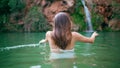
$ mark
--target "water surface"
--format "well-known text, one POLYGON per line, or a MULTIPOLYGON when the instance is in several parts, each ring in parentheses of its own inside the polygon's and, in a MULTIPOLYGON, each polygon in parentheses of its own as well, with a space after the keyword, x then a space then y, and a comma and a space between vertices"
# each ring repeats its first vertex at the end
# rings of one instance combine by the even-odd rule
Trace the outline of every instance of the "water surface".
MULTIPOLYGON (((77 42, 75 45, 75 54, 76 58, 61 59, 55 60, 49 60, 49 56, 50 52, 49 50, 49 46, 48 44, 44 45, 45 44, 38 45, 39 40, 44 38, 45 37, 45 33, 1 33, 0 36, 0 68, 120 68, 120 53, 119 55, 120 49, 120 41, 119 43, 120 37, 120 32, 100 32, 99 35, 100 33, 99 37, 97 37, 94 44, 85 43, 77 42)), ((82 34, 86 36, 90 36, 92 34, 90 33, 83 32, 82 34)))

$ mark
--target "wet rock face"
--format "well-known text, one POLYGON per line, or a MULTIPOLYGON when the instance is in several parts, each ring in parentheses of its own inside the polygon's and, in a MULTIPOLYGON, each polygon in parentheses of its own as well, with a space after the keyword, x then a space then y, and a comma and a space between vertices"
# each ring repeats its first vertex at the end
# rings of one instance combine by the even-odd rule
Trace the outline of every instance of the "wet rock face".
POLYGON ((51 24, 53 23, 53 19, 56 14, 60 12, 65 12, 69 14, 73 12, 73 9, 75 4, 75 0, 52 0, 54 1, 50 0, 52 1, 46 0, 42 0, 41 3, 42 8, 43 6, 43 10, 42 11, 48 22, 51 24))
POLYGON ((108 22, 111 18, 113 10, 112 8, 113 8, 111 4, 112 2, 112 0, 93 0, 94 4, 96 5, 95 10, 95 12, 103 16, 104 17, 104 21, 107 25, 108 23, 108 22))
MULTIPOLYGON (((92 0, 95 5, 95 9, 94 9, 96 13, 97 13, 103 16, 104 21, 103 22, 104 22, 104 24, 108 25, 107 27, 110 27, 113 30, 117 31, 117 30, 120 30, 120 20, 119 19, 113 19, 113 17, 112 17, 114 14, 117 14, 117 12, 119 12, 119 10, 118 10, 119 8, 118 7, 115 7, 115 5, 113 5, 113 3, 120 4, 120 0, 92 0)), ((103 27, 103 25, 100 26, 103 27)), ((120 14, 118 13, 118 14, 120 14)))
POLYGON ((115 19, 112 19, 116 17, 115 16, 117 17, 116 13, 117 14, 119 14, 119 10, 120 8, 118 7, 116 7, 114 6, 120 4, 120 0, 85 0, 86 2, 86 4, 91 11, 91 9, 95 11, 93 12, 95 12, 99 15, 103 17, 103 23, 102 21, 100 25, 101 29, 99 30, 102 30, 107 27, 107 28, 110 27, 111 29, 117 31, 115 30, 120 30, 120 22, 119 18, 115 19))
POLYGON ((120 0, 116 0, 117 3, 120 3, 120 0))
POLYGON ((108 25, 111 29, 116 31, 120 30, 120 20, 118 19, 113 19, 109 21, 109 25, 108 25))

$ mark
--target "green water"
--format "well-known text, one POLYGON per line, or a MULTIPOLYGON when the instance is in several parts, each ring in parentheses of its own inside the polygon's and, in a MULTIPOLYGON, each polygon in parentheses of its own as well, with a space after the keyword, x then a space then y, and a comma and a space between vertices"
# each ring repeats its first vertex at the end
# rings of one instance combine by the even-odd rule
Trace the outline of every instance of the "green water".
MULTIPOLYGON (((54 60, 50 61, 49 59, 49 55, 50 53, 48 44, 44 45, 45 44, 38 45, 39 40, 45 37, 45 33, 1 33, 0 36, 0 68, 120 68, 120 40, 120 32, 100 32, 99 35, 100 33, 99 37, 97 37, 94 44, 85 43, 77 42, 75 46, 75 54, 76 58, 72 59, 68 58, 69 59, 62 59, 54 60)), ((83 35, 90 36, 91 33, 85 33, 84 31, 83 35)))

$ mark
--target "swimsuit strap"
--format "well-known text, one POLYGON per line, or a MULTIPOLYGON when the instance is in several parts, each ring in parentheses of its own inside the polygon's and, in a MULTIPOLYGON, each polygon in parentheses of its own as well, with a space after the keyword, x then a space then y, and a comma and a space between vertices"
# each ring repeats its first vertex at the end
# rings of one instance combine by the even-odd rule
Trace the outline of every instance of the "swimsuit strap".
POLYGON ((52 51, 55 52, 53 51, 58 52, 74 52, 74 48, 69 50, 57 49, 51 49, 51 51, 52 51))

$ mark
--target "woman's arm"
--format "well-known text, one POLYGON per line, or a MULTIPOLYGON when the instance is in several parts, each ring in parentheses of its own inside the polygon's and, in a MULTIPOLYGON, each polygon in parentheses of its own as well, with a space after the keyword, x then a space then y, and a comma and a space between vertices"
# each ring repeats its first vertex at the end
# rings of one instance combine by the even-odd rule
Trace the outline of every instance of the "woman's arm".
POLYGON ((48 42, 48 37, 50 36, 48 36, 50 32, 48 31, 46 34, 46 35, 45 39, 40 40, 39 43, 39 44, 48 42))
POLYGON ((74 34, 74 37, 76 41, 78 41, 88 43, 94 43, 95 37, 99 35, 95 32, 90 36, 92 37, 86 37, 76 32, 72 33, 74 34))
POLYGON ((48 42, 47 41, 46 39, 43 39, 39 41, 39 44, 44 43, 48 42))

